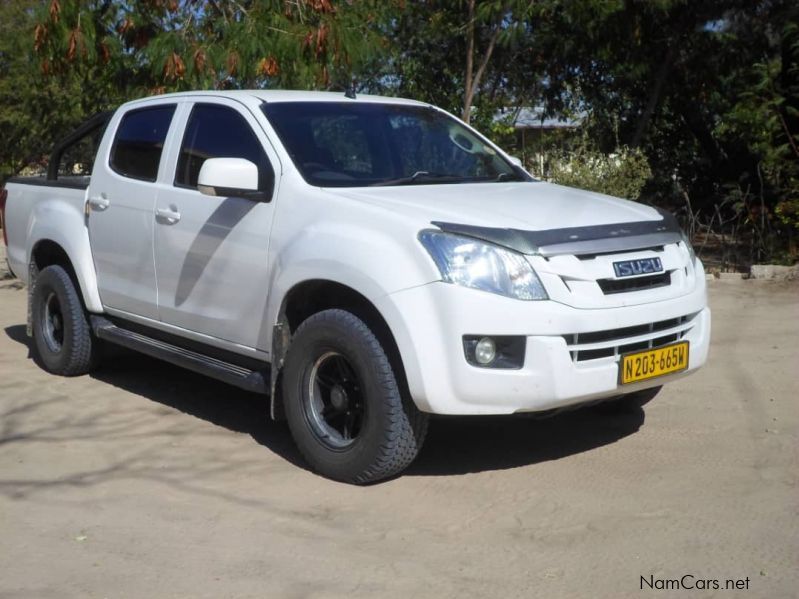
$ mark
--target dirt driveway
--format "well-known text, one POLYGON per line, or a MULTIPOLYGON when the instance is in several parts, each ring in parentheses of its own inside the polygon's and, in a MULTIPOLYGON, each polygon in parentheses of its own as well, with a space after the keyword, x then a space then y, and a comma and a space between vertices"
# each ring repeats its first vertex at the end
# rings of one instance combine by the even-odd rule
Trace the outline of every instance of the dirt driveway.
POLYGON ((48 376, 30 360, 25 332, 25 293, 8 280, 0 284, 0 597, 131 597, 642 597, 797 597, 799 581, 799 286, 751 281, 711 282, 714 333, 710 364, 699 374, 669 386, 647 408, 611 417, 593 408, 542 421, 507 418, 435 420, 419 460, 401 478, 366 488, 335 484, 305 470, 283 424, 267 423, 260 399, 197 375, 126 353, 94 376, 69 379, 48 376), (749 590, 714 590, 702 580, 729 580, 749 590), (675 592, 674 581, 699 588, 675 592))

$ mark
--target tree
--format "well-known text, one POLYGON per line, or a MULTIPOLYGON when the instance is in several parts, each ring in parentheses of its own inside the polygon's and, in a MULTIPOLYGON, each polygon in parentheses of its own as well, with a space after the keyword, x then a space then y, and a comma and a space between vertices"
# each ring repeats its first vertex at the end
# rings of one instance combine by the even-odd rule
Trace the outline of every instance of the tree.
MULTIPOLYGON (((793 0, 383 0, 56 0, 41 3, 8 0, 0 8, 0 123, 5 136, 0 155, 5 170, 16 171, 27 159, 39 159, 53 141, 87 115, 143 94, 190 89, 265 88, 342 89, 356 78, 358 89, 412 97, 444 107, 493 136, 508 135, 508 125, 496 121, 498 110, 522 106, 544 106, 547 114, 585 113, 583 142, 588 153, 609 153, 625 146, 644 156, 652 171, 641 197, 674 208, 689 204, 694 215, 728 211, 755 236, 769 235, 788 246, 799 216, 799 157, 799 5, 793 0)), ((762 242, 758 251, 773 252, 762 242)))
POLYGON ((466 46, 463 85, 463 98, 462 119, 469 124, 475 94, 479 92, 481 83, 498 45, 509 46, 514 42, 518 43, 520 37, 532 29, 528 26, 535 3, 534 0, 520 2, 481 2, 478 6, 475 0, 467 0, 466 21, 464 28, 466 32, 466 46))
POLYGON ((791 214, 796 186, 791 177, 797 158, 790 146, 799 129, 791 114, 797 114, 796 55, 792 49, 799 9, 795 3, 785 0, 664 0, 637 2, 619 0, 615 2, 564 2, 545 22, 537 37, 539 52, 550 58, 546 74, 547 84, 544 95, 551 107, 567 105, 587 108, 589 137, 605 152, 621 145, 642 148, 654 170, 644 196, 663 205, 692 211, 692 217, 717 218, 734 222, 737 232, 747 231, 755 260, 789 242, 791 232, 775 216, 791 214))
POLYGON ((142 95, 191 89, 264 88, 344 89, 367 64, 378 64, 387 47, 385 22, 397 5, 396 1, 296 0, 132 0, 120 3, 109 0, 53 0, 43 3, 26 0, 8 0, 0 4, 0 122, 3 133, 0 156, 3 177, 17 172, 28 163, 43 163, 53 143, 91 115, 142 95))
POLYGON ((66 89, 51 81, 43 81, 36 66, 32 35, 35 22, 35 9, 40 5, 36 2, 23 0, 8 0, 0 4, 0 108, 0 129, 2 136, 0 147, 0 179, 18 173, 27 163, 41 163, 49 151, 53 137, 66 131, 72 123, 80 117, 68 94, 78 92, 78 88, 66 89))
POLYGON ((537 71, 521 71, 518 65, 530 63, 520 58, 532 51, 536 18, 550 2, 542 0, 507 0, 447 2, 440 0, 428 0, 409 4, 396 14, 389 36, 393 41, 394 54, 387 66, 384 91, 428 101, 459 115, 466 123, 475 119, 482 128, 490 128, 497 108, 532 96, 539 80, 537 71), (524 81, 523 90, 517 84, 524 81))
POLYGON ((323 89, 346 85, 364 62, 386 45, 375 24, 393 3, 372 1, 298 0, 292 2, 273 0, 135 0, 123 4, 109 1, 81 0, 62 4, 60 0, 52 0, 36 30, 36 45, 44 69, 55 74, 82 72, 90 74, 92 80, 117 81, 140 91, 159 92, 198 89, 286 87, 323 89))

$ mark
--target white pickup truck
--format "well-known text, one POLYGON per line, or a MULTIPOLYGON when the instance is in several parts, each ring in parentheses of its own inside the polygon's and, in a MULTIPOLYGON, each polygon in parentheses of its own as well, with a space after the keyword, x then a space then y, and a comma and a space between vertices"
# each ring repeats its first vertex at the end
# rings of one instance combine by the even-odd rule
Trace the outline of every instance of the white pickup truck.
POLYGON ((643 403, 664 383, 698 369, 707 359, 711 322, 702 265, 672 216, 649 206, 534 180, 505 152, 459 120, 435 107, 415 101, 348 94, 268 91, 186 92, 134 101, 91 120, 54 149, 47 177, 10 179, 0 198, 10 268, 29 288, 29 331, 42 365, 53 374, 86 374, 96 363, 100 340, 122 345, 270 397, 271 417, 285 419, 300 450, 314 470, 335 479, 361 484, 394 475, 410 464, 423 444, 429 414, 469 415, 545 412, 606 400, 643 403))

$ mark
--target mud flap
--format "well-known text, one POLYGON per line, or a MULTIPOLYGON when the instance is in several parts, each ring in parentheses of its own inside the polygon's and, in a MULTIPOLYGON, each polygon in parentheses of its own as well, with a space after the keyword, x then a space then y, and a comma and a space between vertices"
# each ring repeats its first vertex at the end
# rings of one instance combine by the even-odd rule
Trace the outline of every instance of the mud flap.
POLYGON ((272 420, 285 420, 285 414, 280 391, 280 377, 286 354, 290 343, 291 335, 289 323, 283 314, 277 324, 273 327, 272 358, 270 404, 270 415, 272 420))
POLYGON ((28 284, 27 287, 28 291, 27 296, 27 312, 26 335, 29 337, 33 337, 33 324, 32 320, 33 304, 32 306, 34 292, 39 270, 34 261, 29 262, 28 284))

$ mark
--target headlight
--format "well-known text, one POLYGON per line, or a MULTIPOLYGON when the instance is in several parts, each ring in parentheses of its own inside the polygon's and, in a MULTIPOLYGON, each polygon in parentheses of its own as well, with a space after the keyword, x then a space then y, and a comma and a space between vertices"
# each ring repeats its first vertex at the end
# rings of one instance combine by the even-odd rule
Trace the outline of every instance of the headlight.
POLYGON ((424 231, 419 234, 419 239, 436 264, 444 281, 455 284, 522 300, 546 300, 548 296, 535 271, 521 254, 473 239, 434 231, 424 231))
POLYGON ((696 260, 696 255, 694 249, 692 245, 689 237, 685 231, 681 231, 682 241, 686 247, 688 251, 691 265, 695 265, 694 264, 696 260))

